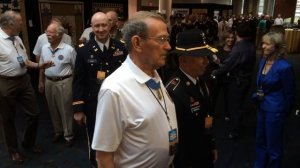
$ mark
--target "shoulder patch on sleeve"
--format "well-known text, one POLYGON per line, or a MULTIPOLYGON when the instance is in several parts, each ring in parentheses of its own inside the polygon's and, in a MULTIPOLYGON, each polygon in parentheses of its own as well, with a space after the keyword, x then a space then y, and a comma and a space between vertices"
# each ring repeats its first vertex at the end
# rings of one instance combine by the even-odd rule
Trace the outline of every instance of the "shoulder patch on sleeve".
POLYGON ((79 44, 79 48, 83 47, 84 45, 84 43, 80 43, 82 44, 79 44))
POLYGON ((174 91, 176 89, 180 82, 180 78, 176 77, 174 78, 167 83, 166 88, 169 90, 173 90, 174 91))

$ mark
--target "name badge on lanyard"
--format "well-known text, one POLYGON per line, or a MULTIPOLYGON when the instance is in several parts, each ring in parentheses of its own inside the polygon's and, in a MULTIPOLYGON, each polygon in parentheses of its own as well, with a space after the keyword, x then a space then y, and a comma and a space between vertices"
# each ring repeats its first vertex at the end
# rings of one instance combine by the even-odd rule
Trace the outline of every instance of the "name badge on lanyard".
POLYGON ((22 56, 19 55, 17 58, 18 62, 19 62, 21 67, 24 67, 25 65, 25 63, 22 56))
POLYGON ((177 150, 178 138, 177 129, 173 129, 169 131, 169 155, 171 156, 175 154, 177 150))

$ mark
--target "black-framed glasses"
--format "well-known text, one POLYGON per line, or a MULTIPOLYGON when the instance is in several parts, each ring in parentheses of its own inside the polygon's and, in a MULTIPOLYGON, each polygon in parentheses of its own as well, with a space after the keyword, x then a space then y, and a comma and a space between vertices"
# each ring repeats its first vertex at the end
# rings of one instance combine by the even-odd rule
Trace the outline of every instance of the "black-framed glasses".
POLYGON ((165 36, 153 37, 148 37, 142 36, 142 38, 148 39, 152 39, 162 45, 166 43, 166 42, 170 42, 170 37, 169 36, 165 36))

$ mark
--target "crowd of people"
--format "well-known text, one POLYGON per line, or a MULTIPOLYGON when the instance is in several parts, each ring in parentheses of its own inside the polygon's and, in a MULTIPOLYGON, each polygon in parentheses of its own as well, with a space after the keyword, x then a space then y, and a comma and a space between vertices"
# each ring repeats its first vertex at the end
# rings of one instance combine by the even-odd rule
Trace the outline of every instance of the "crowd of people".
POLYGON ((90 167, 139 167, 212 168, 218 157, 218 150, 215 145, 213 129, 217 100, 222 90, 222 99, 225 103, 224 112, 224 120, 230 125, 226 137, 231 140, 243 137, 242 121, 243 111, 242 106, 248 96, 255 67, 257 47, 262 49, 256 81, 257 86, 252 96, 253 101, 257 106, 256 157, 255 168, 280 167, 283 153, 283 126, 286 117, 292 109, 295 101, 295 76, 292 66, 287 62, 283 34, 277 29, 272 30, 271 27, 282 28, 283 21, 280 15, 272 22, 268 14, 258 19, 250 15, 246 17, 215 18, 194 14, 183 17, 179 15, 171 16, 169 24, 161 14, 144 11, 137 12, 123 25, 123 19, 118 20, 118 14, 114 11, 94 13, 91 19, 91 26, 84 31, 77 46, 73 46, 69 35, 65 33, 61 21, 55 18, 51 20, 46 30, 37 40, 33 53, 36 57, 36 62, 31 61, 26 54, 26 50, 21 39, 18 35, 22 27, 22 18, 18 12, 8 11, 0 16, 0 95, 1 117, 6 145, 12 160, 19 164, 25 162, 25 157, 20 153, 17 141, 17 132, 14 125, 14 117, 17 110, 15 104, 19 104, 26 115, 26 124, 24 138, 22 142, 23 148, 42 154, 42 149, 35 142, 38 125, 39 112, 33 88, 26 72, 28 68, 36 68, 40 70, 38 90, 45 94, 53 127, 53 144, 64 138, 66 148, 75 144, 74 121, 86 127, 90 162, 90 167))

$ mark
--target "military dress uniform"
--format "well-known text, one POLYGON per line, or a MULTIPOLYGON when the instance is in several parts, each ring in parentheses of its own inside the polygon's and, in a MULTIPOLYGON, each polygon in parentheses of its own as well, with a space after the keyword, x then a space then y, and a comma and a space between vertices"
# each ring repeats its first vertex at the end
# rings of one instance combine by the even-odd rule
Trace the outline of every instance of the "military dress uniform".
POLYGON ((209 90, 205 82, 201 79, 195 83, 180 70, 177 70, 170 79, 167 83, 167 89, 174 102, 176 110, 178 126, 179 130, 179 140, 178 151, 176 155, 174 160, 174 164, 176 168, 197 168, 201 167, 208 168, 213 167, 213 158, 212 151, 214 148, 214 144, 212 136, 210 130, 205 128, 205 118, 209 115, 211 115, 212 109, 212 100, 209 94, 209 90))
MULTIPOLYGON (((97 98, 99 90, 104 79, 117 69, 122 63, 126 59, 127 53, 124 44, 119 41, 110 38, 109 46, 107 50, 105 46, 102 52, 94 37, 85 44, 80 44, 77 51, 77 55, 75 65, 73 84, 73 107, 74 113, 79 112, 84 112, 86 116, 86 124, 88 136, 89 144, 89 148, 93 137, 97 104, 97 98)), ((90 151, 90 159, 92 164, 96 165, 95 158, 95 153, 90 151)))

